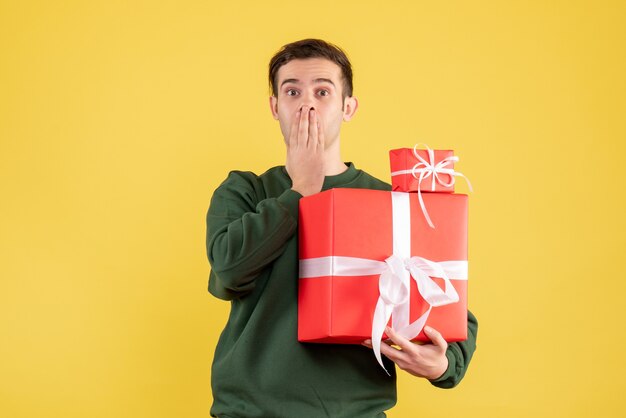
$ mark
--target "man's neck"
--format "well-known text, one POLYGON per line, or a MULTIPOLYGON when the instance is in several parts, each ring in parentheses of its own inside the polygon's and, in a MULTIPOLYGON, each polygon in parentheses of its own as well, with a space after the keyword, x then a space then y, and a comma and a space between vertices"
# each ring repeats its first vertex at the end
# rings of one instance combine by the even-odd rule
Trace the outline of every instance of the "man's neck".
POLYGON ((339 140, 334 141, 333 145, 325 150, 324 161, 324 171, 325 176, 332 176, 340 174, 347 170, 348 166, 344 163, 341 157, 339 145, 339 140))

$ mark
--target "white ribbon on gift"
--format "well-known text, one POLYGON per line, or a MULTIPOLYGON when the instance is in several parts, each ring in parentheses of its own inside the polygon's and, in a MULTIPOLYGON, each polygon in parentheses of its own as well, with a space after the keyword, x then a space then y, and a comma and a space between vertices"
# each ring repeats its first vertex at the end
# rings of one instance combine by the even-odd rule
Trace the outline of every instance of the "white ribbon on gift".
POLYGON ((456 171, 452 168, 446 168, 453 163, 459 161, 459 156, 450 156, 443 159, 439 162, 435 164, 434 150, 430 149, 428 145, 419 143, 414 145, 413 150, 413 154, 419 162, 414 165, 412 169, 408 170, 400 170, 392 172, 391 176, 408 174, 412 174, 414 178, 418 179, 418 197, 422 211, 429 226, 434 229, 434 225, 431 220, 426 209, 421 193, 421 185, 423 180, 431 176, 431 191, 435 191, 437 183, 447 188, 452 187, 455 183, 455 175, 465 179, 469 187, 470 191, 473 191, 471 184, 467 178, 461 173, 456 171), (425 160, 418 154, 417 149, 418 145, 423 145, 428 153, 429 161, 425 160), (440 173, 450 176, 450 181, 446 182, 440 177, 440 173))
POLYGON ((372 327, 372 346, 376 357, 380 365, 384 368, 380 351, 381 340, 386 326, 393 314, 393 327, 397 333, 410 340, 416 337, 423 329, 433 307, 442 306, 458 302, 460 297, 449 280, 454 271, 459 273, 453 279, 460 280, 467 280, 467 261, 448 261, 439 263, 420 257, 413 257, 403 260, 393 255, 385 261, 391 266, 381 274, 379 284, 380 296, 377 302, 372 327), (410 271, 410 276, 416 283, 420 294, 429 305, 427 310, 413 323, 398 321, 398 317, 403 316, 404 311, 408 312, 410 306, 409 299, 409 291, 402 279, 403 271, 410 271), (438 277, 444 280, 445 290, 441 289, 430 277, 438 277), (449 267, 444 267, 445 262, 449 267))
POLYGON ((413 339, 421 332, 427 320, 432 308, 458 302, 459 296, 449 280, 467 280, 468 265, 466 260, 459 260, 435 262, 418 256, 410 257, 411 249, 410 206, 409 193, 392 192, 393 232, 393 254, 384 261, 373 260, 355 257, 331 256, 299 260, 299 278, 309 278, 335 276, 356 276, 379 275, 379 296, 375 310, 372 325, 372 345, 376 359, 389 375, 383 364, 380 351, 381 340, 385 327, 392 317, 392 327, 401 335, 408 339, 413 339), (419 293, 429 305, 428 309, 412 324, 409 319, 410 299, 410 282, 411 278, 416 282, 419 293), (430 277, 443 278, 445 287, 443 291, 430 277))

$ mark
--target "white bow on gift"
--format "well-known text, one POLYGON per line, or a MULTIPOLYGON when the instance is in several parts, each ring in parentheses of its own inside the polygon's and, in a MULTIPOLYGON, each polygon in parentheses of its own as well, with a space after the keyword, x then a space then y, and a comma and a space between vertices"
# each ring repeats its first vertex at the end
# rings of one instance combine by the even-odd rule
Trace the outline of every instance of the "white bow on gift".
POLYGON ((462 280, 467 280, 467 261, 446 261, 438 263, 424 258, 415 256, 404 260, 394 255, 385 260, 387 267, 381 274, 379 281, 379 289, 380 295, 375 309, 372 327, 372 346, 377 360, 383 368, 388 373, 383 364, 380 351, 381 341, 385 327, 394 314, 393 328, 401 335, 410 340, 416 337, 424 327, 432 308, 458 302, 459 298, 458 293, 450 281, 450 276, 462 280), (409 297, 409 287, 403 276, 409 273, 412 279, 416 282, 419 293, 429 306, 427 310, 413 323, 408 323, 409 297), (444 290, 442 290, 430 277, 436 277, 444 280, 444 290))
POLYGON ((468 261, 459 260, 435 262, 419 256, 404 258, 393 254, 384 261, 385 262, 355 257, 331 256, 300 260, 300 278, 307 278, 331 276, 347 277, 380 274, 379 283, 379 296, 373 316, 371 337, 374 354, 379 363, 387 373, 381 358, 380 346, 385 327, 392 316, 393 327, 399 334, 410 340, 418 336, 425 324, 433 307, 437 307, 458 302, 460 297, 450 280, 467 280, 468 272, 468 261), (430 306, 414 323, 409 323, 410 297, 410 282, 411 278, 416 282, 419 294, 430 306), (444 279, 444 291, 435 283, 432 277, 444 279))
POLYGON ((431 177, 431 191, 435 191, 437 183, 446 188, 452 187, 455 183, 455 176, 463 177, 466 181, 469 187, 470 191, 473 191, 471 184, 467 178, 461 173, 449 167, 455 162, 459 161, 459 156, 450 156, 443 159, 439 162, 435 163, 434 151, 425 144, 419 143, 414 145, 413 149, 413 153, 415 157, 419 162, 414 165, 412 169, 408 170, 401 170, 390 173, 393 176, 407 174, 412 174, 418 181, 418 197, 422 211, 429 226, 434 229, 434 225, 426 209, 421 193, 421 185, 423 181, 431 177), (421 145, 425 146, 428 156, 428 160, 424 160, 418 153, 416 148, 421 145), (440 175, 442 174, 451 177, 449 182, 444 181, 440 175))

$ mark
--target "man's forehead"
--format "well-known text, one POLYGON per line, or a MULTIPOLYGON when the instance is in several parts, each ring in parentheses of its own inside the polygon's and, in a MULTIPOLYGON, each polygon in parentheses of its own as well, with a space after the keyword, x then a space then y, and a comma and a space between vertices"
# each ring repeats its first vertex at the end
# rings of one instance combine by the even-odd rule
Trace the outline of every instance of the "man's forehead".
POLYGON ((280 67, 278 71, 278 81, 280 85, 286 80, 296 80, 302 82, 308 82, 323 79, 331 80, 335 83, 339 82, 341 75, 341 70, 339 66, 332 61, 322 58, 310 58, 308 59, 295 59, 280 67))

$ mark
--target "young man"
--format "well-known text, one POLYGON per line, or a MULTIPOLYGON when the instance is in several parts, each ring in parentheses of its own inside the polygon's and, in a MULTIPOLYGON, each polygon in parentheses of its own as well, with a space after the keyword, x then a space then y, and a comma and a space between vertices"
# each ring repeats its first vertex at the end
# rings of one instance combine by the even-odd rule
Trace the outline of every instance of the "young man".
POLYGON ((329 417, 385 417, 384 411, 396 404, 396 379, 394 363, 411 374, 428 379, 433 385, 444 388, 455 387, 463 377, 475 348, 478 321, 468 312, 468 341, 447 344, 435 329, 424 330, 433 343, 421 345, 415 344, 388 330, 392 342, 382 344, 385 366, 393 374, 390 378, 375 360, 369 340, 359 345, 298 343, 297 338, 297 299, 298 265, 297 238, 298 202, 300 198, 332 188, 343 187, 391 190, 389 185, 356 168, 353 163, 344 163, 340 155, 340 126, 354 116, 359 104, 353 94, 351 65, 343 51, 337 47, 320 40, 308 39, 286 45, 271 59, 269 79, 271 89, 270 106, 274 118, 278 120, 286 147, 286 166, 277 166, 258 176, 251 172, 233 171, 214 193, 207 216, 207 254, 212 268, 209 280, 209 292, 218 298, 231 301, 231 314, 217 344, 212 370, 213 403, 210 415, 220 417, 310 418, 329 417))

